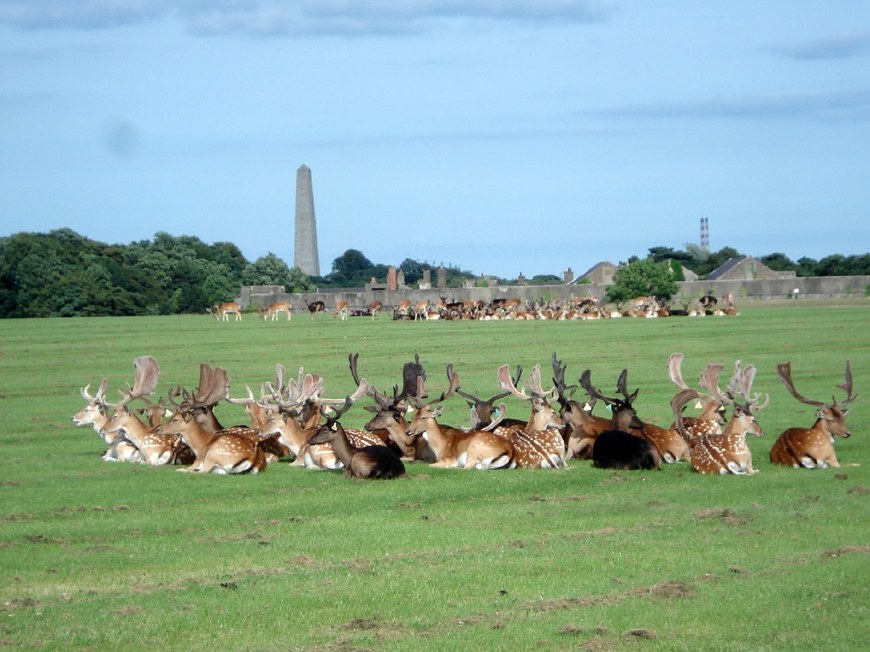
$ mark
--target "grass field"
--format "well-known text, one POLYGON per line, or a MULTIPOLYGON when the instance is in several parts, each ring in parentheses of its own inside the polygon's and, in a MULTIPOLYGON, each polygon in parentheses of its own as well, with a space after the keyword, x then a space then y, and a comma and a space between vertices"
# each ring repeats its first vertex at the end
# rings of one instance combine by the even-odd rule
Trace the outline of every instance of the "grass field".
MULTIPOLYGON (((739 317, 588 322, 396 322, 363 318, 340 322, 327 317, 265 323, 248 314, 241 323, 218 323, 208 316, 0 321, 0 452, 0 647, 33 649, 458 650, 699 650, 859 650, 870 637, 870 437, 870 304, 857 300, 838 304, 750 304, 739 317), (402 363, 420 353, 431 392, 446 387, 445 365, 453 363, 466 390, 488 396, 497 392, 496 369, 502 364, 542 367, 547 380, 552 351, 567 364, 569 380, 590 367, 593 381, 607 394, 624 366, 642 419, 670 424, 667 355, 684 352, 683 377, 693 380, 707 362, 750 362, 759 368, 754 390, 770 395, 770 406, 758 416, 766 435, 750 441, 758 474, 748 477, 701 477, 680 463, 656 472, 611 472, 577 460, 561 471, 463 472, 408 465, 408 477, 390 482, 348 481, 339 474, 273 465, 258 476, 223 477, 178 473, 174 469, 102 462, 102 443, 91 429, 75 428, 70 417, 83 405, 78 388, 110 378, 110 395, 133 380, 132 359, 150 353, 162 367, 158 395, 175 385, 196 387, 200 361, 227 368, 235 395, 272 378, 279 361, 293 374, 301 366, 325 377, 328 397, 342 397, 353 388, 346 355, 358 351, 360 373, 381 390, 399 382, 402 363), (851 360, 857 397, 848 419, 853 437, 835 442, 842 468, 814 471, 772 467, 766 452, 785 427, 812 424, 812 409, 793 400, 775 375, 775 364, 791 359, 796 388, 811 399, 840 398, 846 359, 851 360)), ((456 396, 447 402, 444 421, 467 426, 467 404, 456 396)), ((224 423, 245 422, 239 405, 217 408, 224 423)), ((370 414, 356 406, 343 418, 344 425, 361 426, 370 414)), ((526 411, 518 401, 509 403, 511 417, 526 411)))

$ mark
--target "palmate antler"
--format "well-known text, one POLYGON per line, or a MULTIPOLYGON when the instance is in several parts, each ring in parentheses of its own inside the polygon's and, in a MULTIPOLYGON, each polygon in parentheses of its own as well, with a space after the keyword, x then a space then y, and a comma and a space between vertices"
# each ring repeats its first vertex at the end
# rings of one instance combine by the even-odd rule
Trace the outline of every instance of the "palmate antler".
POLYGON ((139 357, 134 360, 134 383, 132 387, 128 387, 128 391, 124 392, 119 390, 122 396, 122 400, 120 406, 125 407, 133 400, 146 397, 153 393, 158 381, 159 375, 159 366, 154 358, 148 355, 139 357))
POLYGON ((199 385, 196 391, 190 399, 195 407, 207 407, 217 405, 220 401, 225 399, 229 386, 229 380, 227 370, 220 367, 212 367, 206 363, 201 363, 200 368, 200 378, 199 385))
POLYGON ((846 392, 846 398, 842 401, 838 401, 833 396, 831 404, 806 398, 795 390, 791 375, 791 361, 777 365, 777 374, 793 397, 805 404, 819 407, 826 406, 830 407, 836 405, 844 407, 854 400, 857 396, 853 394, 852 381, 852 374, 849 360, 846 363, 846 375, 844 385, 837 385, 838 388, 846 392))
POLYGON ((736 408, 738 406, 750 414, 755 414, 769 405, 769 394, 763 403, 759 403, 760 393, 751 397, 751 389, 756 373, 756 368, 752 365, 743 366, 741 361, 737 360, 735 364, 735 371, 728 385, 726 392, 727 395, 736 408), (738 397, 743 399, 742 404, 737 402, 738 397))

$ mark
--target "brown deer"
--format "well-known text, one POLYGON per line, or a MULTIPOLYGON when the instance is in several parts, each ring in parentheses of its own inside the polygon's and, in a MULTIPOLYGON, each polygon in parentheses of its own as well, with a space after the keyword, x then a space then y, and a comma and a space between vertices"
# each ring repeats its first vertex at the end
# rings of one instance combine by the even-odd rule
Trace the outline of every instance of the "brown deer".
POLYGON ((235 315, 235 321, 239 321, 242 319, 241 310, 241 305, 237 302, 229 302, 221 304, 215 304, 212 308, 206 309, 217 321, 229 321, 229 315, 231 314, 235 315))
POLYGON ((597 399, 591 398, 582 404, 571 398, 576 386, 567 387, 565 383, 565 375, 566 367, 557 359, 555 351, 552 356, 553 379, 557 392, 557 399, 561 407, 560 415, 565 424, 564 436, 566 443, 566 459, 590 459, 594 442, 601 433, 611 429, 611 420, 591 414, 597 399))
POLYGON ((309 440, 309 445, 329 444, 344 468, 344 476, 350 478, 363 478, 392 479, 405 474, 404 465, 397 455, 384 445, 370 445, 358 447, 351 443, 338 420, 354 403, 358 398, 367 393, 368 388, 364 378, 356 392, 347 398, 342 406, 333 410, 326 423, 320 427, 309 440))
POLYGON ((713 395, 726 406, 733 406, 732 415, 722 434, 704 434, 690 441, 682 425, 682 408, 691 400, 701 398, 701 394, 693 389, 683 389, 674 396, 671 402, 677 429, 686 437, 690 447, 690 460, 693 470, 703 474, 736 475, 747 475, 757 473, 752 464, 751 452, 746 442, 746 435, 763 436, 763 431, 754 416, 769 403, 769 396, 763 404, 759 404, 760 395, 750 396, 751 388, 756 372, 755 366, 750 365, 743 367, 739 359, 735 365, 735 371, 724 395, 718 388, 718 369, 714 366, 705 382, 713 395))
POLYGON ((561 429, 565 424, 551 405, 554 389, 544 392, 541 385, 540 366, 535 364, 526 383, 527 392, 518 390, 510 373, 508 365, 502 365, 498 371, 499 386, 514 396, 530 403, 533 412, 527 424, 519 425, 497 425, 491 430, 497 435, 504 437, 511 443, 513 450, 513 463, 518 468, 566 468, 566 449, 561 429))
MULTIPOLYGON (((722 426, 726 423, 725 414, 725 406, 719 399, 710 394, 703 394, 699 393, 696 407, 700 407, 701 413, 696 417, 682 417, 682 425, 689 443, 701 436, 722 434, 722 426)), ((668 360, 668 368, 671 381, 682 390, 689 389, 689 385, 682 379, 681 366, 684 357, 683 353, 673 353, 668 360)), ((716 379, 723 368, 722 365, 716 365, 708 364, 701 376, 701 386, 707 388, 716 379)), ((676 422, 671 427, 676 428, 676 422)))
MULTIPOLYGON (((152 356, 141 356, 134 361, 135 373, 134 386, 127 393, 122 392, 122 401, 116 404, 113 413, 104 427, 105 434, 116 436, 122 433, 139 451, 143 462, 150 465, 161 465, 174 464, 179 460, 186 448, 180 437, 175 435, 157 433, 157 426, 143 423, 129 407, 131 401, 144 398, 151 394, 156 386, 160 369, 152 356)), ((162 406, 156 407, 155 412, 162 417, 162 406)))
POLYGON ((375 300, 368 305, 367 311, 370 316, 374 320, 383 308, 383 303, 379 300, 375 300))
POLYGON ((268 307, 262 306, 258 311, 261 317, 265 321, 267 320, 276 321, 280 313, 285 313, 288 321, 292 319, 292 312, 290 304, 288 301, 272 302, 268 307))
POLYGON ((851 434, 845 422, 845 418, 849 411, 846 406, 856 398, 852 389, 852 375, 850 365, 847 360, 845 383, 837 387, 845 391, 847 397, 842 401, 833 400, 829 403, 807 399, 795 390, 791 376, 791 363, 787 362, 777 365, 777 374, 793 397, 802 403, 817 407, 816 420, 810 428, 793 427, 786 430, 778 437, 770 451, 770 461, 775 464, 792 466, 798 468, 824 468, 840 466, 833 447, 835 436, 848 438, 851 434))
POLYGON ((337 300, 335 310, 333 314, 333 319, 338 318, 342 321, 346 321, 350 315, 350 311, 349 302, 346 300, 337 300))
POLYGON ((458 377, 449 365, 447 374, 451 379, 449 388, 436 399, 424 404, 420 398, 424 393, 422 378, 418 378, 418 389, 417 396, 412 398, 415 408, 414 416, 406 431, 410 435, 423 437, 430 445, 438 460, 430 466, 440 468, 495 469, 512 467, 513 448, 506 439, 490 432, 478 430, 466 432, 442 427, 437 420, 441 413, 441 407, 433 407, 452 395, 459 385, 458 377))
POLYGON ((313 320, 317 314, 327 312, 325 304, 323 301, 317 300, 309 303, 303 300, 313 320))

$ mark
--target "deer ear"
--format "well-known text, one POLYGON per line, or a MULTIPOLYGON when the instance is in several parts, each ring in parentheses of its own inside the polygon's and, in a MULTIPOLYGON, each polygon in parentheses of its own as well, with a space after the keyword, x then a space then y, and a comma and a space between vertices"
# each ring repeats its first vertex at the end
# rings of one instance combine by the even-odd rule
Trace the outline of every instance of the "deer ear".
POLYGON ((433 414, 436 418, 440 417, 443 411, 441 407, 437 407, 434 411, 433 409, 433 414))

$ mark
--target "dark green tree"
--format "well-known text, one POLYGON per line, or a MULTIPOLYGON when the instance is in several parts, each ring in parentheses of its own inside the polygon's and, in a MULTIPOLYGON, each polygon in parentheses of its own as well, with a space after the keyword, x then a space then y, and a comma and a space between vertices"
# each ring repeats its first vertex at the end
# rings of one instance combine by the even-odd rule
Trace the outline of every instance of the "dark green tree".
POLYGON ((613 284, 606 289, 606 301, 618 304, 634 298, 644 296, 653 296, 662 303, 668 303, 677 290, 677 285, 669 266, 665 263, 658 263, 649 259, 634 262, 619 268, 613 278, 613 284))
POLYGON ((279 285, 284 286, 286 290, 290 284, 291 278, 290 270, 286 263, 274 254, 270 252, 268 254, 245 266, 241 276, 241 281, 243 285, 279 285))

